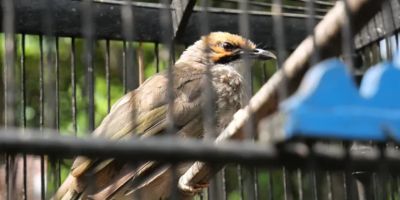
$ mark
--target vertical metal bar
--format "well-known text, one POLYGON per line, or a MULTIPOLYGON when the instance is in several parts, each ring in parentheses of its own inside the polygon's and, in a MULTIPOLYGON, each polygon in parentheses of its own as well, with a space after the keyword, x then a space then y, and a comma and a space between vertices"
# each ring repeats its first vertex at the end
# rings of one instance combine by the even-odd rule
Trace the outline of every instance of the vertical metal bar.
POLYGON ((285 200, 289 200, 293 199, 292 197, 290 183, 288 182, 290 182, 288 177, 289 175, 289 171, 285 168, 287 167, 282 167, 282 169, 283 177, 282 175, 283 181, 284 194, 284 198, 285 200))
POLYGON ((258 182, 259 180, 258 176, 259 176, 257 168, 254 168, 253 173, 254 171, 253 175, 254 185, 255 192, 254 195, 255 199, 259 199, 259 195, 260 187, 258 182))
MULTIPOLYGON (((21 55, 20 60, 21 72, 20 70, 21 76, 21 89, 20 87, 21 93, 21 108, 22 106, 21 112, 22 126, 25 130, 27 124, 26 121, 26 76, 25 55, 25 34, 21 34, 21 55)), ((25 153, 23 156, 23 199, 28 199, 27 196, 27 157, 25 153)))
POLYGON ((391 41, 391 37, 394 32, 395 28, 395 22, 394 22, 391 2, 390 0, 383 3, 382 12, 383 27, 384 27, 386 35, 385 37, 386 45, 387 57, 388 59, 392 59, 393 55, 392 56, 393 48, 393 44, 391 41), (385 15, 389 17, 386 18, 385 15))
POLYGON ((303 200, 304 196, 303 191, 303 185, 302 172, 299 168, 297 171, 297 175, 298 189, 298 198, 299 200, 303 200))
MULTIPOLYGON (((246 193, 243 193, 246 199, 255 199, 257 195, 256 192, 257 184, 258 184, 255 178, 256 174, 253 168, 242 168, 241 173, 244 181, 242 186, 246 189, 246 193)), ((240 33, 243 37, 248 38, 250 34, 249 17, 249 4, 248 0, 244 0, 239 2, 239 8, 242 12, 239 16, 239 25, 240 33)), ((242 75, 245 83, 244 84, 246 88, 246 93, 244 103, 246 105, 250 99, 253 93, 253 89, 252 84, 253 81, 252 76, 252 68, 250 68, 250 60, 246 57, 244 57, 244 65, 242 70, 241 68, 242 75)), ((250 140, 254 140, 256 136, 255 126, 253 117, 250 117, 249 121, 245 126, 245 137, 250 140)))
POLYGON ((55 126, 56 130, 59 130, 60 128, 60 105, 59 84, 60 84, 59 81, 60 76, 59 75, 60 71, 59 54, 59 38, 57 37, 55 37, 55 59, 55 126))
MULTIPOLYGON (((281 65, 282 67, 283 62, 286 58, 286 54, 285 50, 286 46, 285 41, 285 34, 283 22, 282 1, 283 0, 273 0, 273 5, 272 7, 273 19, 274 39, 276 43, 277 55, 277 63, 278 69, 281 65)), ((283 167, 282 170, 283 179, 284 195, 285 200, 291 199, 291 194, 289 194, 290 188, 289 189, 289 184, 287 178, 287 172, 285 167, 283 167)), ((287 81, 284 81, 284 85, 281 86, 279 90, 279 100, 280 100, 284 99, 287 95, 286 86, 285 87, 287 81)), ((286 78, 284 75, 284 80, 286 80, 286 78)))
POLYGON ((139 84, 142 84, 144 82, 145 78, 145 69, 144 62, 143 47, 143 43, 141 42, 139 42, 139 46, 138 46, 136 55, 137 55, 139 76, 139 84))
POLYGON ((318 191, 317 176, 317 170, 314 166, 313 169, 311 169, 310 173, 311 179, 312 195, 313 199, 319 199, 318 195, 318 191))
POLYGON ((227 200, 228 199, 228 195, 226 189, 227 191, 226 183, 227 185, 226 177, 226 173, 225 166, 221 171, 221 173, 220 171, 222 178, 221 176, 222 187, 222 189, 221 187, 223 193, 222 196, 223 200, 227 200))
MULTIPOLYGON (((170 5, 168 0, 162 0, 161 2, 162 6, 161 11, 160 27, 165 31, 162 37, 162 42, 164 46, 162 55, 166 55, 165 59, 167 60, 167 75, 168 79, 167 88, 167 95, 168 109, 166 118, 167 124, 167 135, 174 135, 176 132, 175 124, 173 116, 174 104, 174 94, 173 90, 174 84, 173 80, 174 72, 173 68, 174 46, 172 39, 173 39, 173 32, 171 14, 170 9, 170 5)), ((172 173, 172 181, 173 187, 171 187, 171 199, 179 199, 177 186, 178 182, 177 171, 176 167, 178 166, 174 162, 171 167, 172 173)))
POLYGON ((239 190, 240 190, 240 194, 241 200, 244 200, 245 196, 244 198, 244 193, 243 180, 241 167, 239 164, 237 167, 238 186, 239 190))
POLYGON ((125 39, 123 42, 122 63, 122 74, 123 86, 123 90, 124 94, 126 94, 128 89, 127 82, 127 47, 125 39))
MULTIPOLYGON (((56 75, 55 82, 55 127, 58 132, 60 129, 60 101, 59 88, 60 88, 59 84, 59 80, 60 76, 59 75, 60 71, 59 66, 60 68, 59 57, 59 41, 58 37, 55 37, 55 71, 56 75)), ((55 172, 54 185, 55 185, 57 189, 61 184, 61 159, 56 159, 55 162, 55 172)))
MULTIPOLYGON (((89 133, 95 129, 95 98, 94 100, 95 84, 94 62, 95 34, 94 36, 95 30, 94 24, 93 5, 93 0, 84 0, 81 5, 82 5, 82 30, 84 39, 84 64, 86 71, 86 83, 85 81, 86 87, 87 100, 88 122, 88 127, 89 133)), ((87 187, 88 194, 94 192, 96 183, 97 176, 92 175, 89 177, 87 177, 88 183, 88 189, 87 187)))
POLYGON ((139 85, 139 71, 138 67, 134 61, 135 57, 135 53, 133 45, 134 33, 135 29, 133 21, 133 11, 132 0, 124 0, 124 4, 121 8, 121 14, 123 26, 123 30, 124 42, 125 65, 124 83, 125 89, 125 93, 138 87, 139 85))
POLYGON ((306 4, 307 9, 306 10, 306 15, 308 16, 307 21, 307 30, 308 34, 312 36, 313 44, 313 46, 315 50, 313 53, 311 60, 311 65, 313 65, 317 63, 320 59, 318 47, 317 47, 314 35, 315 35, 314 30, 315 24, 316 26, 316 22, 315 15, 316 17, 315 10, 315 6, 314 1, 307 1, 306 4))
MULTIPOLYGON (((273 20, 274 36, 276 44, 277 52, 277 57, 278 67, 282 66, 282 64, 286 57, 286 53, 285 48, 286 48, 285 39, 285 33, 283 23, 282 2, 282 0, 273 0, 272 12, 273 14, 273 20)), ((287 95, 284 93, 280 96, 284 97, 287 95)))
POLYGON ((160 71, 160 67, 159 52, 159 43, 157 42, 156 44, 155 42, 154 51, 156 62, 156 72, 159 73, 160 71))
MULTIPOLYGON (((309 35, 311 35, 313 46, 316 49, 313 52, 311 59, 311 66, 316 64, 319 60, 319 53, 318 48, 316 44, 315 38, 314 27, 316 23, 315 16, 315 8, 314 1, 307 1, 306 3, 306 7, 307 23, 307 31, 309 35)), ((311 193, 312 199, 319 199, 318 195, 318 191, 317 178, 318 170, 315 166, 315 160, 314 156, 310 156, 309 167, 309 174, 311 185, 311 193)), ((302 195, 302 188, 299 188, 299 189, 302 195)), ((300 179, 301 183, 302 179, 300 179)))
MULTIPOLYGON (((212 84, 212 75, 209 67, 207 65, 206 75, 207 79, 205 87, 206 89, 203 95, 204 105, 202 109, 204 120, 204 125, 205 135, 204 137, 208 140, 213 140, 217 136, 216 129, 216 117, 213 111, 214 111, 213 107, 215 107, 215 91, 212 84)), ((201 15, 202 19, 200 26, 202 35, 206 35, 210 33, 209 26, 209 18, 208 14, 209 0, 200 0, 201 11, 201 15)), ((208 60, 210 49, 206 47, 205 53, 208 60)), ((212 183, 213 187, 215 187, 216 182, 212 183)), ((207 38, 205 42, 208 42, 207 38)))
POLYGON ((77 134, 77 110, 76 91, 76 44, 75 39, 73 36, 71 39, 71 47, 70 51, 71 61, 71 79, 72 95, 71 99, 72 107, 72 118, 73 130, 76 137, 77 134))
MULTIPOLYGON (((14 5, 13 1, 9 0, 2 0, 3 12, 3 28, 5 35, 5 44, 4 67, 3 79, 4 83, 4 125, 6 129, 15 125, 15 95, 14 97, 15 89, 15 85, 14 81, 15 75, 15 35, 14 24, 15 20, 14 11, 14 5)), ((5 157, 6 167, 5 171, 6 196, 7 199, 15 199, 15 186, 16 181, 14 179, 15 172, 16 172, 14 164, 14 156, 6 154, 5 157)))
POLYGON ((350 13, 348 4, 347 0, 342 0, 344 4, 345 12, 346 16, 345 17, 344 24, 342 30, 342 50, 344 58, 344 60, 350 70, 354 70, 353 56, 354 52, 354 40, 352 36, 351 27, 352 19, 350 13))
MULTIPOLYGON (((244 0, 239 2, 239 8, 242 12, 239 16, 239 25, 240 33, 243 37, 248 38, 249 38, 250 29, 249 24, 249 19, 248 8, 249 10, 248 0, 244 0)), ((241 70, 245 83, 248 87, 245 102, 247 104, 252 95, 252 83, 251 68, 249 67, 250 63, 249 59, 246 57, 244 57, 244 65, 245 67, 241 70)), ((246 132, 248 133, 246 133, 248 137, 246 138, 252 138, 254 133, 252 130, 251 130, 251 126, 249 126, 246 132), (253 132, 248 132, 247 132, 247 131, 251 131, 253 132)))
POLYGON ((14 76, 15 42, 15 37, 14 33, 15 33, 14 23, 15 19, 14 12, 14 1, 10 0, 2 0, 3 12, 3 28, 5 35, 5 44, 4 67, 4 72, 3 76, 4 84, 4 124, 6 128, 14 125, 15 121, 14 109, 15 107, 15 98, 14 93, 15 87, 14 80, 15 74, 14 76))
MULTIPOLYGON (((57 42, 53 32, 53 5, 50 0, 46 0, 44 6, 44 11, 41 15, 42 24, 42 28, 44 35, 42 38, 43 68, 43 72, 44 90, 47 92, 44 95, 44 106, 43 110, 46 114, 44 117, 44 125, 46 128, 50 128, 58 130, 58 75, 57 54, 56 49, 58 44, 56 44, 57 42)), ((44 166, 44 172, 42 176, 45 176, 45 192, 47 192, 50 197, 52 192, 52 189, 56 189, 58 181, 57 178, 59 175, 57 171, 58 167, 57 164, 59 161, 54 158, 50 158, 48 163, 46 158, 42 161, 44 166), (48 176, 45 175, 46 171, 49 171, 48 176)))
POLYGON ((82 28, 85 40, 84 57, 84 61, 86 68, 86 85, 88 97, 88 116, 89 118, 88 123, 89 131, 93 131, 95 127, 94 100, 94 89, 95 91, 94 85, 95 81, 94 72, 93 60, 94 40, 94 33, 93 12, 92 10, 93 6, 92 0, 85 0, 82 5, 83 7, 82 11, 83 21, 83 26, 82 28))
POLYGON ((378 144, 378 145, 380 152, 380 160, 379 162, 380 164, 378 173, 379 177, 379 183, 381 184, 380 186, 382 193, 382 199, 388 199, 389 195, 388 196, 387 186, 389 175, 388 177, 387 167, 385 159, 386 144, 378 144))
POLYGON ((397 193, 396 189, 399 187, 398 184, 397 180, 396 175, 393 175, 392 173, 391 178, 391 189, 390 187, 391 193, 391 198, 392 200, 396 200, 396 198, 399 194, 396 195, 396 191, 397 193))
MULTIPOLYGON (((43 48, 43 37, 41 34, 39 37, 40 61, 40 64, 39 69, 40 67, 39 73, 40 73, 39 77, 40 97, 40 115, 39 120, 40 130, 43 131, 44 125, 44 120, 45 116, 44 111, 44 60, 43 55, 44 57, 43 48)), ((45 186, 45 164, 44 155, 40 155, 40 166, 41 186, 41 200, 45 200, 45 191, 46 193, 45 186)))
MULTIPOLYGON (((123 26, 122 31, 124 39, 123 44, 123 83, 124 93, 125 93, 138 87, 139 85, 139 72, 138 65, 134 62, 135 56, 135 51, 133 46, 133 42, 135 33, 134 15, 134 8, 132 5, 132 0, 124 0, 121 9, 121 18, 123 26)), ((139 193, 133 193, 133 199, 140 199, 139 193)), ((136 114, 132 114, 130 117, 132 121, 136 121, 136 114)), ((135 163, 131 163, 132 167, 136 165, 135 163)))
POLYGON ((268 77, 267 66, 265 62, 264 62, 262 66, 262 82, 265 83, 266 83, 267 79, 268 81, 268 77))
POLYGON ((326 175, 327 183, 327 190, 328 190, 327 194, 327 198, 328 200, 332 200, 334 199, 333 192, 332 186, 333 188, 332 179, 331 172, 328 171, 326 175))
POLYGON ((399 181, 400 183, 399 176, 397 175, 395 176, 396 182, 396 190, 397 196, 400 196, 400 186, 399 181))
POLYGON ((106 42, 105 62, 105 71, 106 81, 107 99, 107 113, 111 112, 110 111, 111 105, 111 99, 110 82, 110 40, 107 39, 106 42))
POLYGON ((351 167, 350 150, 350 145, 349 143, 345 143, 344 145, 346 150, 346 158, 347 162, 345 170, 344 177, 345 199, 347 200, 351 200, 356 198, 355 190, 354 185, 354 179, 352 173, 351 167))
POLYGON ((273 174, 272 170, 269 171, 268 180, 268 189, 269 193, 268 196, 268 200, 272 200, 276 199, 274 197, 274 187, 273 174))
MULTIPOLYGON (((210 67, 207 65, 206 74, 206 79, 205 90, 202 94, 202 101, 204 102, 204 106, 202 108, 203 122, 204 132, 204 138, 211 141, 215 139, 218 133, 216 128, 217 126, 216 116, 214 112, 216 107, 216 95, 214 87, 212 83, 212 79, 213 79, 210 67)), ((221 175, 225 172, 218 172, 214 178, 210 182, 208 190, 208 199, 224 199, 226 195, 226 192, 224 188, 225 176, 221 175)), ((209 29, 209 18, 208 13, 209 1, 207 0, 200 1, 202 19, 200 25, 201 35, 208 35, 210 30, 209 29)), ((210 50, 207 45, 205 50, 205 54, 207 61, 209 56, 210 50)), ((208 43, 208 38, 206 38, 205 42, 208 43)))

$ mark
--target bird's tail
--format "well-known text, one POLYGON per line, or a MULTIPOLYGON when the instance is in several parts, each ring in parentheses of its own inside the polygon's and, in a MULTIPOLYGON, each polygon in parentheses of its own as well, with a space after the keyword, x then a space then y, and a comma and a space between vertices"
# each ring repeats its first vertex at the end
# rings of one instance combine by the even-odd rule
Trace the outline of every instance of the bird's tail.
POLYGON ((75 177, 70 174, 67 178, 59 188, 55 194, 52 198, 52 200, 77 200, 80 198, 81 194, 81 192, 77 191, 77 181, 75 177))

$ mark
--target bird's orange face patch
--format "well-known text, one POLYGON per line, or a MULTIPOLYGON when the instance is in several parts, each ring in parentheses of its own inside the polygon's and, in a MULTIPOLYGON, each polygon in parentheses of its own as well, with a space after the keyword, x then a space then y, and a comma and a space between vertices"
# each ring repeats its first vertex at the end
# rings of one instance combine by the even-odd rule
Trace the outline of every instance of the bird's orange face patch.
POLYGON ((230 56, 234 56, 237 52, 239 50, 246 50, 244 49, 251 50, 256 48, 256 46, 251 41, 242 37, 241 36, 225 32, 214 32, 206 36, 203 37, 203 41, 209 46, 211 52, 210 53, 210 57, 213 62, 216 62, 223 58, 229 57, 230 56))

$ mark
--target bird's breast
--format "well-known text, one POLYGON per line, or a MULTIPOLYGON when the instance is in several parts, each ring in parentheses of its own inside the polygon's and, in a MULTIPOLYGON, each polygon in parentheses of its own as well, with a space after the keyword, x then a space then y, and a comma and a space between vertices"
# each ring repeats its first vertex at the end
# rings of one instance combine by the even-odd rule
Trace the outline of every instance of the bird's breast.
POLYGON ((231 67, 221 65, 220 67, 215 67, 211 70, 213 81, 212 81, 216 95, 216 101, 218 121, 221 126, 224 126, 231 121, 233 115, 237 110, 241 108, 243 101, 244 92, 243 81, 242 77, 236 70, 231 67))

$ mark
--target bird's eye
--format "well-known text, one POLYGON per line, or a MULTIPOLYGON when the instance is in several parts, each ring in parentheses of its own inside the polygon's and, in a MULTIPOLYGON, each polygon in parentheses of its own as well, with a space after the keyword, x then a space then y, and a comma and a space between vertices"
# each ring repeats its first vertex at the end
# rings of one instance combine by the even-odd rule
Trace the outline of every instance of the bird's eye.
POLYGON ((225 50, 230 51, 234 50, 236 47, 232 44, 228 42, 224 42, 223 44, 222 42, 222 46, 225 50))

